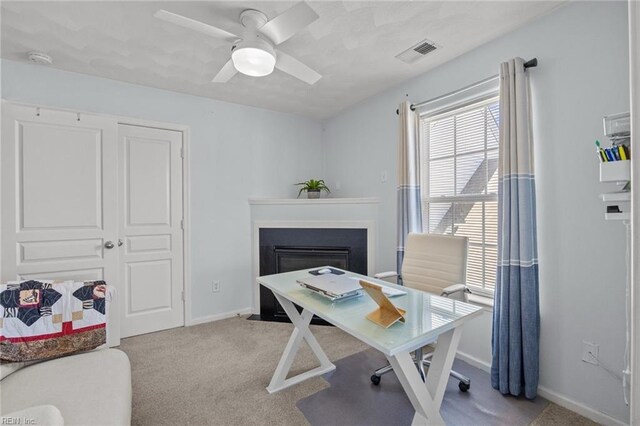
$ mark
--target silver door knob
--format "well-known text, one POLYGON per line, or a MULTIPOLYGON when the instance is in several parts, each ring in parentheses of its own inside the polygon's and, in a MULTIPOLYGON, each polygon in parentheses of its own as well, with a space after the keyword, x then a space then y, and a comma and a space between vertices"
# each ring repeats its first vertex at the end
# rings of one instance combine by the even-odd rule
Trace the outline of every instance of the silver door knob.
POLYGON ((106 249, 110 249, 114 248, 114 243, 112 241, 109 241, 105 242, 104 246, 106 249))

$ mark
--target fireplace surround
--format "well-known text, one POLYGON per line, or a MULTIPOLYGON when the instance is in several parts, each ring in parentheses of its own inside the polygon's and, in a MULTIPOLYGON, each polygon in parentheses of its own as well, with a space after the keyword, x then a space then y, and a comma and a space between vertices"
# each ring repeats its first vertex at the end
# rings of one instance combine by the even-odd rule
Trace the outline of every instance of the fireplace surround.
MULTIPOLYGON (((262 276, 261 269, 260 234, 272 229, 288 230, 293 229, 357 229, 366 234, 366 262, 359 271, 372 276, 377 270, 377 248, 380 199, 372 197, 368 198, 323 198, 314 200, 290 198, 253 198, 248 200, 251 209, 253 277, 262 276)), ((311 254, 325 257, 320 260, 324 264, 339 266, 346 264, 344 246, 333 241, 322 246, 311 238, 295 244, 279 244, 278 251, 280 269, 293 268, 313 267, 315 263, 308 264, 306 257, 311 254), (292 252, 292 246, 297 246, 296 250, 292 252)), ((252 318, 260 317, 261 294, 260 287, 253 279, 252 318)), ((352 257, 349 253, 349 265, 351 269, 355 268, 352 257)))
MULTIPOLYGON (((332 266, 366 275, 368 271, 368 228, 317 228, 303 227, 297 228, 289 227, 287 228, 258 228, 259 268, 259 275, 262 276, 322 266, 332 266)), ((260 286, 259 293, 259 311, 261 320, 272 321, 289 322, 288 317, 269 289, 260 286)), ((320 324, 324 322, 318 318, 314 318, 313 323, 320 324)))

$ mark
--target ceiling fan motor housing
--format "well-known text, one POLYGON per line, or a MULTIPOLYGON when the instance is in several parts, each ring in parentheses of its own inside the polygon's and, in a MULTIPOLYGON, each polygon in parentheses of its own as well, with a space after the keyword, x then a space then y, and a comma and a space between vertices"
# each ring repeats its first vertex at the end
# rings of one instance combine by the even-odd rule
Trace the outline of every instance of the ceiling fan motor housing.
POLYGON ((241 35, 242 39, 234 44, 232 48, 232 58, 235 68, 240 72, 247 75, 255 77, 265 76, 272 73, 276 62, 276 56, 274 47, 270 40, 264 38, 258 33, 258 29, 264 25, 267 21, 267 16, 263 13, 256 10, 249 9, 242 12, 240 16, 241 23, 245 28, 241 35))
POLYGON ((248 9, 243 11, 240 15, 240 20, 242 24, 245 28, 250 29, 256 30, 260 28, 266 24, 268 20, 267 16, 264 13, 257 10, 248 9))

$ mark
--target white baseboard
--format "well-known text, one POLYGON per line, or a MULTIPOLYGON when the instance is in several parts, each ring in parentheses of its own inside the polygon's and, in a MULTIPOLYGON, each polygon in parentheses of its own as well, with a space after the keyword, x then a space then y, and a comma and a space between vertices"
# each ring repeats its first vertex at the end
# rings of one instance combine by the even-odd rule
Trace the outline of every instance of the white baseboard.
POLYGON ((247 307, 241 309, 223 313, 194 318, 191 319, 185 326, 189 326, 206 323, 231 318, 240 315, 247 315, 252 313, 252 307, 247 307))
MULTIPOLYGON (((542 386, 538 386, 538 395, 554 403, 588 418, 593 421, 606 426, 626 426, 626 423, 620 421, 608 415, 588 407, 567 397, 542 386)), ((491 369, 491 364, 463 352, 458 351, 456 357, 461 360, 466 362, 471 365, 484 371, 490 373, 491 369)))
POLYGON ((606 426, 626 426, 626 423, 622 422, 606 414, 593 409, 542 386, 538 386, 538 395, 548 400, 588 418, 593 421, 606 426))
POLYGON ((491 369, 491 365, 488 363, 461 351, 457 351, 456 358, 466 362, 471 365, 484 371, 490 373, 491 369))

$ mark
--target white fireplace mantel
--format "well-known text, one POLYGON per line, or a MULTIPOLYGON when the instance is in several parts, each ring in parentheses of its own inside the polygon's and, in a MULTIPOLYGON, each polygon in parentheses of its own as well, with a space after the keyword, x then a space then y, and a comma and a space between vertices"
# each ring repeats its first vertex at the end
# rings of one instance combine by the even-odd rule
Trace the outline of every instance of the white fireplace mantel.
POLYGON ((367 197, 365 198, 324 198, 316 199, 298 198, 294 199, 286 198, 282 199, 270 198, 255 198, 249 199, 249 204, 252 205, 320 205, 343 204, 380 204, 380 199, 376 197, 367 197))

